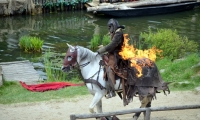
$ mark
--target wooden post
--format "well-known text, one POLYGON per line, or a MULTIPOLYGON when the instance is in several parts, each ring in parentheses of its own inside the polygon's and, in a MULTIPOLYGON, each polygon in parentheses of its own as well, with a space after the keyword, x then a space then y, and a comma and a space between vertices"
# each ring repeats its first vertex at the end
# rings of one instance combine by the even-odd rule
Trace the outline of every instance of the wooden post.
POLYGON ((120 115, 133 113, 140 112, 146 112, 145 119, 146 120, 150 120, 150 114, 151 112, 160 111, 166 111, 177 110, 192 109, 199 109, 200 107, 200 105, 185 105, 183 106, 178 106, 166 107, 150 108, 152 107, 148 108, 140 108, 136 109, 124 110, 112 112, 99 113, 93 114, 76 114, 76 115, 74 114, 70 115, 70 120, 82 119, 91 118, 103 117, 107 116, 120 115))
POLYGON ((151 109, 149 108, 147 108, 146 111, 146 113, 144 117, 145 117, 145 120, 150 120, 151 109))
POLYGON ((76 120, 76 118, 74 114, 70 115, 70 120, 76 120))

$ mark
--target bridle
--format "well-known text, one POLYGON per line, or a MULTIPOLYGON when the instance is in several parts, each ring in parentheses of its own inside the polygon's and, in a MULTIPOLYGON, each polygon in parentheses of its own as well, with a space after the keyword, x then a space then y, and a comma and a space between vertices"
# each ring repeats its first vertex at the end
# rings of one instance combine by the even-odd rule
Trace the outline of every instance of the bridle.
POLYGON ((65 56, 64 63, 63 62, 64 67, 69 67, 67 66, 74 67, 75 67, 77 63, 78 65, 78 66, 83 68, 84 67, 88 65, 89 63, 90 65, 90 61, 81 65, 80 66, 77 62, 77 49, 76 47, 74 51, 71 51, 70 48, 67 52, 67 55, 65 56))
POLYGON ((62 70, 67 69, 71 69, 75 67, 77 64, 78 66, 79 69, 84 67, 88 65, 89 63, 90 65, 90 61, 83 64, 79 65, 77 61, 77 52, 78 48, 77 50, 76 46, 74 50, 68 49, 68 50, 64 59, 62 70))

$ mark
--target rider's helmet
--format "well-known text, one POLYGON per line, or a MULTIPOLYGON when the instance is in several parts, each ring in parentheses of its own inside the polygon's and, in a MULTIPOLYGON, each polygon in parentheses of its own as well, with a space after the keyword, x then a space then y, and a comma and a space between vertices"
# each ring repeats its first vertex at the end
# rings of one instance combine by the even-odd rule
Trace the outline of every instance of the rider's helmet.
POLYGON ((117 29, 120 28, 124 29, 125 27, 124 26, 120 26, 117 20, 113 19, 110 19, 108 22, 108 29, 110 33, 110 34, 114 34, 117 29))

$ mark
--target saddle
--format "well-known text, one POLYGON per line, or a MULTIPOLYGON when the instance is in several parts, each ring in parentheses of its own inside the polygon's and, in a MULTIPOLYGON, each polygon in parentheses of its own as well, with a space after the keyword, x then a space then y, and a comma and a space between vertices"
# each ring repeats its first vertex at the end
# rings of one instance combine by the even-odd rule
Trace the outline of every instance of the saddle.
POLYGON ((124 106, 131 102, 134 96, 135 96, 139 95, 139 99, 142 100, 143 97, 146 96, 150 95, 154 98, 156 98, 156 93, 159 93, 158 90, 163 90, 164 94, 166 94, 165 91, 169 91, 167 92, 170 93, 169 86, 168 88, 168 83, 164 82, 162 79, 158 69, 155 63, 151 61, 151 66, 147 65, 148 63, 149 65, 149 59, 148 61, 146 60, 147 58, 142 59, 143 62, 142 65, 140 61, 138 61, 139 66, 142 68, 142 76, 140 77, 137 76, 138 72, 138 70, 134 67, 131 66, 131 61, 116 60, 114 55, 110 54, 108 55, 104 55, 102 56, 104 63, 105 68, 104 75, 105 81, 106 79, 107 73, 105 72, 108 67, 110 67, 115 74, 117 79, 120 78, 120 81, 122 85, 122 91, 116 91, 121 99, 123 99, 123 102, 124 106), (147 63, 144 62, 146 61, 147 63), (117 64, 118 66, 115 65, 117 64))

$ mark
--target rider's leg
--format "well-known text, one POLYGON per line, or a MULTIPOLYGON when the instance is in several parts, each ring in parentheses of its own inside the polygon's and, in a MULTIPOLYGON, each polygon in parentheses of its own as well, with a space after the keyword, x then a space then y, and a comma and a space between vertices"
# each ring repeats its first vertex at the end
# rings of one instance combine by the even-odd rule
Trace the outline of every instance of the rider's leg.
MULTIPOLYGON (((146 102, 144 107, 151 107, 151 103, 153 96, 151 95, 147 95, 146 102), (147 103, 147 104, 146 105, 146 103, 147 103)), ((143 112, 144 116, 144 120, 145 120, 146 116, 146 112, 143 112)))
POLYGON ((115 90, 114 86, 116 82, 115 81, 115 74, 111 69, 109 66, 108 71, 108 80, 109 84, 110 88, 109 86, 110 90, 110 94, 109 92, 110 96, 108 97, 112 97, 116 96, 115 91, 115 90))

